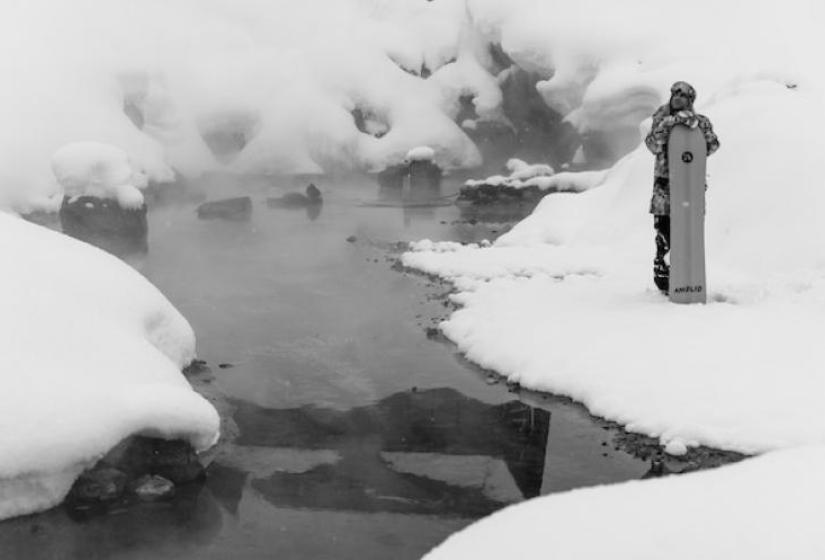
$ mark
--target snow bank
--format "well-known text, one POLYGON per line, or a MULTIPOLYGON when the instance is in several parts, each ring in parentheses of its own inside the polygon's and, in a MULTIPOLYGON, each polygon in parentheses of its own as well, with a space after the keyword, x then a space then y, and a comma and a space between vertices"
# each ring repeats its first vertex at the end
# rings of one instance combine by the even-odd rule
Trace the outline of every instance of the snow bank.
POLYGON ((400 161, 413 146, 432 146, 440 168, 469 167, 480 163, 479 151, 457 123, 462 99, 470 98, 478 120, 506 123, 498 77, 508 72, 489 50, 492 43, 519 66, 547 78, 538 85, 547 104, 561 112, 582 132, 635 126, 660 101, 668 83, 677 77, 695 81, 700 92, 723 92, 758 77, 797 84, 803 89, 820 80, 802 72, 815 64, 819 45, 810 30, 817 27, 823 9, 813 0, 791 0, 779 10, 766 0, 749 3, 746 26, 735 6, 718 7, 712 0, 696 0, 692 14, 713 13, 713 18, 702 18, 702 33, 695 33, 695 17, 683 17, 678 3, 632 0, 613 6, 598 0, 515 0, 503 3, 498 0, 319 0, 307 5, 284 1, 183 0, 173 3, 151 0, 135 5, 127 0, 79 0, 70 4, 57 0, 4 3, 0 15, 0 71, 13 85, 0 98, 0 152, 6 156, 0 166, 0 207, 24 210, 47 205, 60 191, 47 167, 50 156, 62 145, 87 139, 121 147, 150 180, 169 181, 174 169, 188 175, 217 168, 254 173, 307 173, 350 168, 379 170, 400 161), (205 139, 217 135, 241 151, 226 156, 214 155, 205 139), (660 27, 638 24, 650 20, 670 22, 660 27), (364 115, 363 130, 359 130, 354 114, 364 115), (788 62, 800 52, 808 58, 788 62))
POLYGON ((511 172, 509 176, 496 175, 480 180, 469 180, 464 183, 466 187, 476 187, 485 185, 494 186, 501 186, 519 189, 529 187, 538 187, 541 191, 556 187, 562 190, 575 189, 583 184, 583 182, 572 183, 568 180, 556 181, 553 178, 555 172, 552 167, 546 164, 529 164, 521 160, 515 158, 508 160, 506 167, 511 172))
POLYGON ((468 23, 465 4, 456 0, 437 2, 366 0, 321 0, 305 5, 282 1, 183 0, 174 3, 152 0, 135 5, 127 0, 80 0, 69 5, 58 0, 4 3, 0 13, 0 71, 14 87, 6 89, 0 102, 0 116, 4 124, 0 145, 4 163, 0 165, 0 206, 22 210, 49 206, 51 198, 61 194, 48 169, 51 154, 66 143, 89 140, 121 146, 150 180, 169 181, 173 168, 187 175, 222 168, 237 172, 310 173, 343 168, 379 169, 400 161, 412 147, 426 145, 436 149, 441 167, 473 166, 481 161, 476 147, 453 120, 462 95, 473 95, 479 113, 493 119, 500 104, 500 90, 487 65, 486 45, 468 23), (244 149, 226 160, 213 154, 204 138, 216 134, 244 149), (356 127, 353 111, 368 115, 363 133, 356 127))
MULTIPOLYGON (((455 280, 463 308, 441 325, 444 332, 474 361, 526 386, 570 396, 584 403, 592 412, 662 440, 672 446, 704 444, 751 453, 810 443, 825 443, 824 348, 817 341, 825 309, 825 223, 818 215, 825 202, 819 171, 825 142, 817 132, 825 122, 820 109, 825 99, 817 67, 808 48, 823 42, 817 31, 823 10, 813 3, 798 1, 772 17, 768 6, 757 2, 742 33, 714 35, 739 17, 717 6, 689 57, 682 45, 659 30, 632 26, 632 18, 650 8, 653 15, 672 16, 677 30, 684 24, 668 3, 627 2, 613 9, 584 2, 581 13, 568 1, 542 3, 556 12, 562 24, 591 10, 592 29, 615 26, 614 32, 554 37, 560 45, 584 54, 604 54, 580 94, 614 98, 648 83, 663 93, 675 78, 689 79, 699 87, 698 110, 710 116, 723 146, 710 160, 706 242, 710 304, 699 307, 671 306, 652 286, 653 230, 648 210, 654 158, 641 146, 600 176, 588 176, 597 187, 580 194, 558 194, 544 198, 533 214, 488 248, 412 252, 404 256, 404 264, 455 280), (640 57, 629 65, 623 56, 631 51, 640 57), (770 27, 770 40, 759 34, 770 27)), ((558 94, 572 86, 561 71, 550 80, 558 94)))
POLYGON ((825 442, 825 420, 819 412, 825 403, 825 379, 821 374, 825 351, 816 341, 825 311, 825 224, 814 215, 825 203, 816 170, 825 144, 814 132, 802 133, 796 123, 806 118, 820 122, 815 110, 818 98, 768 82, 741 89, 739 97, 725 97, 712 107, 724 149, 710 159, 707 226, 709 306, 687 308, 671 305, 652 288, 653 235, 647 210, 653 157, 641 148, 612 169, 600 187, 579 195, 555 195, 544 198, 534 213, 488 249, 463 248, 450 253, 422 251, 405 255, 404 264, 458 281, 461 288, 471 290, 456 297, 465 306, 441 327, 472 360, 503 373, 526 386, 568 395, 586 404, 591 411, 668 442, 675 437, 692 445, 700 443, 752 453, 810 442, 825 442))
POLYGON ((714 470, 675 477, 580 490, 541 498, 495 513, 450 538, 424 558, 428 560, 471 558, 475 559, 526 558, 549 551, 553 558, 590 560, 600 558, 643 560, 667 558, 675 560, 746 558, 752 560, 774 560, 784 558, 811 560, 825 557, 825 544, 821 537, 819 512, 825 504, 825 447, 812 447, 777 453, 714 470))
POLYGON ((143 205, 144 199, 139 189, 147 185, 146 177, 141 171, 134 168, 126 152, 114 146, 95 142, 75 142, 61 148, 53 155, 51 164, 53 172, 65 195, 73 198, 86 195, 106 199, 115 199, 122 208, 135 209, 143 205))
POLYGON ((158 437, 187 439, 198 451, 210 447, 217 439, 219 420, 213 406, 193 391, 179 370, 194 357, 195 339, 190 325, 150 283, 116 258, 76 240, 0 213, 0 253, 5 263, 0 284, 0 353, 5 361, 0 377, 0 519, 45 509, 61 502, 78 474, 128 435, 139 433, 158 437))
POLYGON ((513 158, 507 161, 506 167, 511 173, 511 178, 521 180, 531 179, 532 178, 542 176, 550 176, 555 173, 552 167, 546 164, 529 164, 517 158, 513 158))
POLYGON ((825 45, 821 33, 825 8, 812 0, 749 3, 746 11, 706 0, 692 2, 688 13, 678 2, 549 0, 507 11, 492 0, 474 0, 474 13, 520 65, 554 71, 538 86, 545 99, 582 132, 637 124, 663 100, 672 81, 689 80, 700 91, 697 109, 711 117, 723 146, 709 161, 707 235, 710 304, 703 306, 673 306, 652 287, 653 234, 647 210, 652 180, 652 156, 641 147, 602 175, 586 193, 546 196, 531 216, 489 248, 421 247, 403 256, 404 263, 452 280, 459 291, 453 298, 463 307, 440 327, 471 360, 526 386, 568 395, 584 403, 593 412, 660 439, 668 453, 682 454, 688 446, 704 444, 751 453, 773 451, 758 458, 711 472, 583 490, 534 500, 493 515, 448 540, 427 558, 474 558, 531 557, 548 551, 560 558, 694 558, 697 554, 709 558, 820 558, 825 554, 816 519, 824 500, 821 468, 825 462, 824 375, 825 351, 817 340, 825 315, 825 225, 816 214, 825 206, 821 179, 823 80, 816 58, 825 45))

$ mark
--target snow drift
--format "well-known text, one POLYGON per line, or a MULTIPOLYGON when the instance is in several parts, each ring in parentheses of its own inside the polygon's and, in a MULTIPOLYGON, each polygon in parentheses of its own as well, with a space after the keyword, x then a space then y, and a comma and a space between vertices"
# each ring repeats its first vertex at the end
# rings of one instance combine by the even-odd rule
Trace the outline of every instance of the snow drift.
POLYGON ((41 510, 61 502, 77 476, 123 439, 133 434, 188 440, 198 451, 209 447, 217 440, 219 420, 213 407, 192 390, 180 369, 194 358, 195 338, 190 325, 150 283, 117 258, 73 239, 0 213, 0 249, 4 264, 0 287, 0 346, 4 361, 0 379, 0 519, 41 510))
POLYGON ((581 490, 541 498, 498 512, 450 538, 436 550, 425 556, 426 560, 472 558, 480 560, 507 557, 525 558, 548 553, 554 558, 590 560, 598 558, 653 560, 665 556, 674 560, 711 559, 745 558, 757 560, 795 559, 814 560, 825 555, 825 544, 820 537, 818 513, 825 499, 825 449, 818 447, 785 451, 712 471, 662 479, 581 490))
POLYGON ((124 150, 150 180, 169 181, 174 170, 190 175, 217 168, 256 173, 313 173, 333 169, 382 169, 387 163, 399 163, 412 147, 431 145, 442 168, 478 164, 479 152, 453 119, 460 95, 473 95, 480 115, 493 116, 501 97, 494 76, 484 69, 484 44, 468 23, 464 2, 393 2, 362 0, 317 0, 311 3, 211 0, 186 0, 172 4, 158 0, 144 2, 81 0, 70 5, 58 1, 8 2, 0 10, 0 71, 14 87, 6 88, 0 107, 4 127, 0 137, 0 151, 6 156, 0 166, 0 205, 21 210, 54 206, 54 196, 62 194, 48 171, 50 156, 69 142, 90 141, 107 143, 124 150), (366 115, 367 130, 359 131, 353 114, 366 115))
MULTIPOLYGON (((723 146, 708 162, 707 258, 710 305, 699 307, 672 306, 652 287, 653 231, 648 210, 654 157, 642 146, 624 158, 583 193, 546 196, 533 214, 489 248, 454 248, 434 252, 423 245, 404 256, 405 264, 452 279, 461 291, 454 299, 464 305, 441 328, 472 360, 526 386, 570 396, 584 403, 592 412, 669 443, 704 444, 751 453, 808 443, 825 443, 825 422, 819 412, 825 403, 825 352, 816 340, 825 311, 825 224, 817 215, 825 204, 819 169, 825 142, 821 137, 823 89, 807 48, 818 36, 814 5, 802 1, 768 21, 769 7, 757 4, 751 24, 732 40, 722 33, 717 41, 697 42, 688 57, 674 37, 670 39, 659 30, 630 25, 645 2, 630 2, 592 16, 594 28, 617 24, 617 29, 634 29, 629 37, 586 34, 557 38, 563 47, 602 56, 577 112, 586 111, 588 98, 616 99, 644 84, 657 84, 662 98, 673 81, 687 78, 698 86, 697 110, 710 116, 723 146), (762 39, 768 28, 786 30, 784 47, 762 39), (630 51, 638 57, 630 67, 623 66, 630 51)), ((716 8, 706 35, 735 23, 739 14, 716 8)), ((566 2, 552 2, 562 23, 581 14, 566 2)), ((679 30, 677 11, 663 11, 679 30)), ((640 137, 649 128, 649 119, 641 124, 640 137)))
POLYGON ((491 516, 448 540, 427 558, 530 556, 550 550, 559 558, 693 558, 699 549, 708 558, 817 558, 824 555, 813 513, 825 502, 817 472, 825 441, 823 349, 817 340, 825 315, 825 225, 818 215, 825 206, 821 178, 823 82, 816 57, 825 45, 820 30, 825 20, 822 5, 806 0, 750 3, 747 10, 702 0, 690 4, 633 0, 615 5, 597 1, 552 0, 538 4, 528 18, 514 10, 500 28, 510 56, 556 72, 538 86, 547 101, 584 130, 620 121, 640 123, 640 139, 650 124, 641 120, 675 80, 687 80, 699 89, 697 109, 711 118, 723 147, 709 159, 707 230, 709 305, 672 305, 652 286, 653 232, 648 210, 654 159, 642 146, 619 162, 584 193, 547 196, 530 216, 489 248, 420 243, 404 256, 404 263, 454 281, 462 308, 440 327, 472 360, 524 385, 574 397, 595 414, 618 421, 628 429, 658 437, 667 451, 683 454, 685 447, 701 444, 765 455, 717 471, 578 491, 534 500, 491 516))

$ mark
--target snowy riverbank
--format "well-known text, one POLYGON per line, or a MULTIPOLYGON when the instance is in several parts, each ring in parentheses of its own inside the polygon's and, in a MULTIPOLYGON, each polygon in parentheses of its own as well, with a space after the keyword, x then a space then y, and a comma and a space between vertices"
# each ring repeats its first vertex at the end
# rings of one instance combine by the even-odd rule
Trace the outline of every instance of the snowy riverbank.
POLYGON ((0 287, 0 307, 4 310, 0 328, 0 352, 5 363, 0 374, 0 501, 0 519, 46 509, 61 502, 77 476, 127 436, 136 434, 188 440, 198 451, 210 447, 218 438, 219 418, 213 407, 193 391, 180 369, 194 358, 195 336, 189 324, 151 284, 120 260, 88 245, 6 214, 0 214, 0 234, 4 264, 0 287))
MULTIPOLYGON (((686 447, 702 444, 749 453, 771 453, 719 471, 543 498, 495 516, 447 542, 433 558, 498 557, 497 546, 509 554, 523 545, 523 555, 550 548, 563 558, 592 558, 605 555, 601 540, 582 536, 583 529, 605 535, 614 558, 658 557, 701 549, 706 557, 813 558, 822 555, 807 502, 823 505, 823 495, 805 492, 820 483, 800 476, 821 461, 825 434, 824 351, 818 341, 825 315, 825 227, 819 215, 825 204, 820 171, 825 142, 821 138, 823 87, 811 55, 816 35, 810 24, 822 16, 812 4, 800 2, 779 13, 760 4, 736 38, 738 47, 767 53, 765 57, 748 58, 747 71, 714 40, 696 45, 693 58, 677 54, 679 43, 647 29, 630 33, 658 63, 655 69, 640 64, 602 68, 589 87, 591 100, 628 99, 645 84, 658 83, 662 91, 673 81, 685 78, 699 87, 698 111, 710 116, 723 147, 709 160, 707 230, 709 305, 689 307, 672 305, 652 287, 653 223, 647 212, 652 180, 653 158, 642 145, 610 169, 601 184, 581 194, 556 194, 544 198, 533 214, 488 248, 421 243, 403 257, 404 264, 454 282, 459 310, 440 326, 470 360, 525 386, 572 397, 592 412, 659 439, 668 452, 682 454, 686 447), (785 46, 761 42, 753 32, 772 14, 785 46), (642 551, 624 540, 646 520, 653 538, 642 551), (752 514, 756 512, 786 512, 781 518, 752 514), (665 517, 666 501, 676 507, 665 517), (539 518, 543 529, 529 527, 539 518), (762 539, 771 534, 771 547, 762 539)), ((734 16, 725 10, 714 10, 704 37, 734 16)), ((569 37, 568 48, 602 49, 601 40, 569 37)), ((625 13, 610 13, 631 28, 637 2, 625 13)), ((662 5, 663 16, 678 19, 677 9, 662 5)), ((614 20, 593 14, 597 26, 614 20)), ((587 95, 579 115, 588 112, 587 95)))
POLYGON ((466 558, 524 558, 546 553, 555 558, 590 560, 602 558, 657 560, 665 556, 673 560, 714 559, 733 559, 773 560, 784 558, 815 560, 825 556, 818 513, 825 498, 825 448, 815 447, 779 452, 718 469, 689 475, 600 487, 544 497, 500 511, 453 536, 425 558, 431 560, 466 558))
POLYGON ((670 305, 651 285, 653 240, 650 216, 646 214, 653 157, 642 147, 614 167, 603 185, 580 195, 557 194, 545 198, 534 213, 488 249, 421 243, 403 257, 404 264, 454 281, 459 292, 454 299, 464 307, 441 326, 444 332, 472 360, 530 388, 566 395, 584 403, 592 412, 668 442, 675 439, 688 445, 703 444, 750 453, 825 440, 825 420, 820 413, 823 403, 825 350, 816 342, 825 314, 825 250, 820 245, 825 228, 813 209, 825 207, 817 176, 806 171, 817 167, 823 143, 812 136, 800 144, 792 141, 800 133, 789 114, 803 115, 813 110, 813 99, 783 87, 756 84, 751 91, 712 107, 718 128, 724 132, 725 150, 712 158, 707 223, 710 304, 699 308, 670 305), (787 146, 792 146, 796 172, 788 169, 781 154, 791 157, 787 146), (756 114, 739 112, 742 103, 763 106, 756 114), (784 176, 782 204, 777 203, 776 178, 784 176))

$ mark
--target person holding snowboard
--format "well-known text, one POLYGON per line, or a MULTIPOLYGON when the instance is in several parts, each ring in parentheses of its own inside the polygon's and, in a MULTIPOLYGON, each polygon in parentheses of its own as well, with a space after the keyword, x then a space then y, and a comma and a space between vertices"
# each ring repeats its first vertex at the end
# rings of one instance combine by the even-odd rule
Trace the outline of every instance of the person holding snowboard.
POLYGON ((645 144, 655 157, 654 180, 650 211, 654 219, 656 254, 654 261, 654 282, 658 289, 664 293, 668 293, 670 268, 665 259, 670 250, 670 201, 668 156, 668 138, 673 127, 680 124, 693 128, 699 127, 705 137, 707 148, 707 156, 713 153, 721 146, 709 120, 706 116, 695 113, 693 106, 696 96, 696 90, 685 81, 677 81, 671 88, 671 96, 669 102, 658 108, 653 115, 651 129, 645 140, 645 144))

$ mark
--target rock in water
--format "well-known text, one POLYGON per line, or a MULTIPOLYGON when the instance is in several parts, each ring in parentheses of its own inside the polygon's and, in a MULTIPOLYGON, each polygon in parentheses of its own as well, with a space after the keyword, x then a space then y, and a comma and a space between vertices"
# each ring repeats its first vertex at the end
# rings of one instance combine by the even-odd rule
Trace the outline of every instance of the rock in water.
POLYGON ((321 191, 312 183, 305 190, 306 194, 296 193, 288 193, 282 197, 272 198, 267 198, 267 205, 272 208, 304 208, 312 206, 321 205, 323 202, 321 191))
POLYGON ((442 177, 442 171, 434 162, 427 160, 417 160, 411 162, 409 168, 411 197, 417 198, 418 197, 426 199, 440 194, 440 190, 442 177))
POLYGON ((252 203, 251 198, 247 196, 207 202, 200 205, 197 209, 197 214, 200 219, 218 219, 242 221, 250 218, 252 210, 252 203))
POLYGON ((204 468, 190 444, 181 440, 165 440, 141 436, 135 436, 125 441, 109 454, 106 459, 110 464, 115 464, 134 479, 147 474, 161 476, 177 484, 181 484, 197 480, 204 476, 204 468))
POLYGON ((401 191, 404 183, 404 179, 408 174, 409 170, 407 165, 399 164, 397 165, 391 166, 378 173, 377 177, 377 181, 381 189, 387 191, 401 191))
POLYGON ((85 472, 76 480, 70 491, 66 501, 70 504, 89 504, 109 502, 116 500, 123 494, 128 476, 121 470, 106 466, 102 466, 85 472))
POLYGON ((146 252, 148 227, 146 214, 147 208, 145 203, 134 209, 121 207, 116 200, 89 196, 66 197, 63 200, 59 213, 62 231, 66 234, 83 241, 92 244, 112 253, 118 255, 146 252))
POLYGON ((155 475, 146 475, 136 480, 133 486, 134 493, 143 501, 151 501, 160 500, 172 497, 174 495, 175 487, 173 483, 167 479, 163 477, 155 475))

